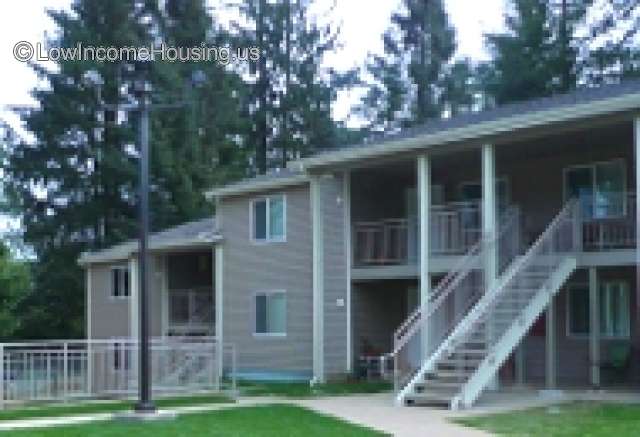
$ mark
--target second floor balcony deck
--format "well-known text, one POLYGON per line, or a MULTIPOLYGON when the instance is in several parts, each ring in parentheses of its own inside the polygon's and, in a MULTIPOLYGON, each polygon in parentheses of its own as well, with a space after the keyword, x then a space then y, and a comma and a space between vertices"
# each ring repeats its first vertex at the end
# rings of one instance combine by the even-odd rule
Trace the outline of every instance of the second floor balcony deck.
MULTIPOLYGON (((636 195, 629 193, 601 193, 580 198, 582 245, 582 251, 586 253, 611 251, 636 248, 636 195)), ((412 217, 356 222, 353 226, 353 264, 355 268, 391 266, 408 266, 417 265, 419 250, 419 234, 418 217, 412 217)), ((430 254, 435 257, 442 257, 462 255, 478 242, 482 233, 481 205, 477 202, 457 202, 432 207, 430 221, 430 254)), ((530 236, 534 240, 547 223, 533 224, 535 235, 530 236)), ((522 216, 527 214, 526 205, 519 208, 522 216)))

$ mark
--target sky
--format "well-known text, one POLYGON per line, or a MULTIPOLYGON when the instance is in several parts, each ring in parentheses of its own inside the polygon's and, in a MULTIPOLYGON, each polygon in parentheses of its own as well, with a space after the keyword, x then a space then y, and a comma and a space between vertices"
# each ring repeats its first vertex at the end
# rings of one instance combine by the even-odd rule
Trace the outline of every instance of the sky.
MULTIPOLYGON (((13 105, 35 105, 29 93, 38 83, 37 76, 24 64, 13 59, 13 46, 20 41, 28 41, 34 44, 43 41, 46 32, 52 33, 55 29, 53 23, 44 12, 46 8, 58 9, 69 8, 70 0, 34 0, 8 1, 0 1, 0 65, 2 65, 2 81, 0 81, 0 118, 8 121, 19 133, 22 129, 18 117, 8 109, 13 105)), ((342 22, 340 38, 343 44, 341 51, 328 58, 327 62, 339 69, 346 69, 363 64, 368 52, 380 52, 382 48, 382 35, 388 23, 391 12, 398 4, 398 0, 337 0, 333 17, 342 22)), ((503 28, 504 0, 445 0, 451 20, 458 32, 458 56, 466 56, 477 60, 488 58, 483 46, 483 35, 488 32, 494 32, 503 28)), ((343 95, 336 107, 335 116, 340 119, 345 117, 349 109, 349 95, 343 95)), ((322 3, 331 4, 334 0, 317 0, 322 3)))

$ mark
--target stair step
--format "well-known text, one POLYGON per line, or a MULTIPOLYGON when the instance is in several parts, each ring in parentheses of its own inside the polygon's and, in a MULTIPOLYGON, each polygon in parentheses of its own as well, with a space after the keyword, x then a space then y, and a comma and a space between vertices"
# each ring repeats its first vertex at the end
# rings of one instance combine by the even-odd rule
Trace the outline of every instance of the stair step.
POLYGON ((455 393, 446 394, 444 393, 413 393, 405 396, 405 404, 408 406, 426 406, 446 408, 450 406, 451 399, 455 396, 455 393))
POLYGON ((422 392, 428 391, 429 392, 457 392, 462 386, 466 380, 462 381, 442 381, 435 379, 437 380, 426 380, 421 382, 417 382, 414 387, 417 391, 422 392))
POLYGON ((448 380, 464 380, 468 379, 471 375, 474 369, 469 369, 469 371, 465 371, 462 369, 457 370, 436 370, 433 375, 433 379, 429 379, 430 381, 435 380, 441 381, 448 380))
POLYGON ((436 365, 439 367, 443 366, 444 367, 459 367, 461 366, 466 368, 477 367, 482 361, 482 357, 475 357, 471 359, 461 359, 463 358, 455 359, 446 359, 441 361, 436 365))

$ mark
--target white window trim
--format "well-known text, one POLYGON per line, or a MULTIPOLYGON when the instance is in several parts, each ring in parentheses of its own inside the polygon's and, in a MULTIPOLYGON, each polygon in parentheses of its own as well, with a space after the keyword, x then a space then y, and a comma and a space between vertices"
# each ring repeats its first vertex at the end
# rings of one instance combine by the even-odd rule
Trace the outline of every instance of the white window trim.
MULTIPOLYGON (((589 332, 585 334, 576 334, 571 332, 571 289, 579 288, 583 288, 587 290, 586 294, 588 297, 588 284, 584 283, 575 283, 567 286, 567 292, 565 318, 565 330, 567 338, 575 340, 589 340, 591 335, 591 325, 589 328, 589 332)), ((613 341, 620 340, 630 340, 631 336, 631 326, 628 327, 629 335, 617 336, 605 335, 600 332, 599 337, 602 340, 609 340, 613 341)), ((630 290, 627 282, 623 280, 611 280, 609 281, 604 281, 599 284, 598 291, 598 295, 600 295, 602 285, 610 283, 621 283, 626 285, 627 292, 630 299, 630 290)), ((629 314, 628 323, 631 324, 631 314, 629 314)), ((599 321, 602 327, 602 320, 599 321)))
POLYGON ((249 231, 250 235, 250 241, 257 245, 262 245, 276 243, 287 243, 287 196, 284 194, 272 194, 258 197, 252 199, 249 205, 250 221, 250 227, 249 231), (270 199, 276 198, 281 197, 283 201, 283 233, 282 237, 274 238, 270 237, 270 199), (255 236, 255 204, 260 201, 266 201, 266 239, 257 239, 255 236))
MULTIPOLYGON (((572 165, 568 166, 563 169, 563 197, 564 203, 568 202, 568 192, 567 175, 569 171, 574 170, 588 168, 592 169, 594 175, 595 175, 597 166, 603 164, 611 164, 617 162, 621 164, 623 176, 623 211, 621 216, 613 216, 609 218, 627 217, 628 213, 628 192, 627 167, 625 158, 616 158, 608 160, 596 161, 585 164, 572 165)), ((596 177, 593 177, 592 184, 593 193, 596 193, 596 177)), ((591 220, 599 220, 597 219, 591 218, 591 220)))
POLYGON ((254 338, 259 339, 282 339, 287 337, 289 316, 288 318, 288 299, 286 290, 282 289, 275 289, 271 290, 262 290, 253 292, 251 296, 251 331, 254 338), (285 332, 279 333, 256 333, 256 300, 257 296, 269 296, 275 294, 283 294, 285 297, 286 308, 285 309, 285 332))
POLYGON ((109 270, 109 298, 112 300, 119 301, 126 300, 130 299, 132 291, 132 278, 130 269, 128 265, 124 264, 120 265, 112 266, 109 270), (128 278, 128 284, 129 286, 128 295, 114 296, 114 270, 123 270, 127 272, 128 278))

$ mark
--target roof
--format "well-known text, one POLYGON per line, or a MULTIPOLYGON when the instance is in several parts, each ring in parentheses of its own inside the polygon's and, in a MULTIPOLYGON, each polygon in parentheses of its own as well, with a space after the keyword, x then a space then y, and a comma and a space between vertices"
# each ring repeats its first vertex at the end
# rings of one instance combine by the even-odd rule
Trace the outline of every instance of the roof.
POLYGON ((463 114, 449 119, 435 120, 413 128, 375 140, 318 153, 302 160, 300 164, 305 171, 326 166, 438 146, 444 146, 452 143, 473 140, 479 140, 483 138, 556 123, 568 122, 627 111, 640 110, 640 80, 628 80, 618 84, 611 84, 598 87, 587 87, 564 94, 500 106, 490 110, 463 114))
MULTIPOLYGON (((149 236, 149 249, 156 251, 181 248, 186 248, 202 246, 210 246, 223 238, 217 230, 215 217, 211 217, 182 224, 178 226, 170 228, 160 232, 154 233, 149 236)), ((101 263, 122 260, 126 260, 138 251, 139 244, 137 240, 131 240, 103 250, 91 252, 84 252, 79 259, 79 264, 84 265, 94 263, 101 263)))
POLYGON ((294 165, 290 168, 273 171, 266 174, 250 178, 211 190, 205 194, 209 197, 221 197, 244 194, 295 185, 299 185, 308 182, 308 176, 294 165))

